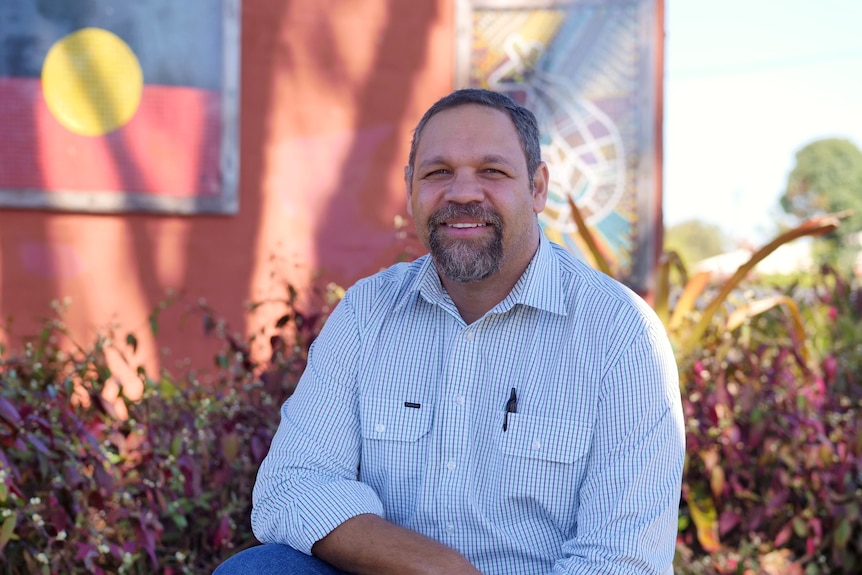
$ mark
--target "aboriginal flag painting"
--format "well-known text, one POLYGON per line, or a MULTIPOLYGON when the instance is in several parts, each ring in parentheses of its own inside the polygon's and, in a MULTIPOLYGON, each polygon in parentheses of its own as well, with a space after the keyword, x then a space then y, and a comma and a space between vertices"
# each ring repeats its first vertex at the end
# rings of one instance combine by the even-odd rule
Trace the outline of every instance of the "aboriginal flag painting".
POLYGON ((132 2, 125 0, 1 0, 0 11, 0 206, 94 212, 235 213, 237 209, 238 42, 238 0, 151 0, 132 2))
POLYGON ((535 112, 542 135, 542 155, 549 166, 551 177, 547 206, 538 219, 548 237, 589 261, 592 257, 569 207, 569 198, 576 203, 601 253, 618 276, 637 291, 647 292, 651 283, 658 232, 655 215, 661 204, 658 185, 660 134, 654 129, 661 110, 656 98, 659 81, 654 65, 661 40, 657 23, 660 13, 658 0, 462 0, 458 11, 466 33, 459 40, 459 85, 483 87, 506 93, 535 112))

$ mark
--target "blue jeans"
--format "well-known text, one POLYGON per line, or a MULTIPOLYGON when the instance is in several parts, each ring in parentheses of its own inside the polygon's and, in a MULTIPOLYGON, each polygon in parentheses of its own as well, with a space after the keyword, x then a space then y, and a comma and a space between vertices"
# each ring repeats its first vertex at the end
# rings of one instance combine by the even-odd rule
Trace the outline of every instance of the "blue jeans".
POLYGON ((347 575, 313 556, 308 556, 286 545, 272 544, 264 544, 247 549, 229 558, 214 571, 213 575, 347 575))

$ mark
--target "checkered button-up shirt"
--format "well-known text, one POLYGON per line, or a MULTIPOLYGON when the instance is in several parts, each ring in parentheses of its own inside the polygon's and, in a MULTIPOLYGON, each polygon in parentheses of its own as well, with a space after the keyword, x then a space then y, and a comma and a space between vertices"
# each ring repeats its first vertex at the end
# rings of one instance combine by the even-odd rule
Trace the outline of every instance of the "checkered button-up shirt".
POLYGON ((255 486, 252 525, 260 541, 286 543, 305 553, 339 524, 358 514, 373 513, 460 550, 485 575, 594 574, 656 574, 670 572, 675 540, 684 449, 684 433, 676 366, 666 334, 650 308, 626 287, 589 268, 543 236, 535 257, 507 298, 477 321, 467 326, 442 286, 430 257, 396 265, 357 283, 337 306, 311 350, 308 365, 294 395, 282 405, 281 422, 255 486))

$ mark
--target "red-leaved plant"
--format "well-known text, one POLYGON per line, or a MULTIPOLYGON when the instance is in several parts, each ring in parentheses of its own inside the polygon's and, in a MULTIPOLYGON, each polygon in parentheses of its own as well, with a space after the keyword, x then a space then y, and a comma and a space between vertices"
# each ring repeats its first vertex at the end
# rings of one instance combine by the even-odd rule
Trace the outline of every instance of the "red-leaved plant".
MULTIPOLYGON (((105 352, 114 345, 110 330, 88 346, 71 346, 62 315, 46 321, 39 337, 14 354, 0 348, 0 572, 10 575, 37 574, 147 574, 210 573, 221 560, 241 548, 255 544, 249 525, 250 497, 258 466, 265 455, 279 419, 278 410, 295 385, 305 364, 308 349, 325 317, 325 308, 315 315, 304 315, 296 308, 296 293, 290 289, 283 314, 266 332, 247 338, 230 333, 225 323, 202 303, 186 307, 201 319, 205 334, 224 343, 205 385, 199 384, 199 373, 191 371, 176 377, 164 370, 157 378, 137 369, 144 386, 143 398, 133 401, 120 394, 130 417, 119 420, 101 393, 113 376, 105 352), (261 334, 268 338, 272 356, 256 363, 249 348, 261 334)), ((130 333, 124 343, 135 348, 138 339, 130 333)), ((155 329, 161 305, 150 319, 155 329)))
POLYGON ((688 450, 681 514, 678 573, 758 573, 805 574, 858 573, 862 567, 862 407, 862 353, 862 291, 826 269, 811 284, 791 286, 787 293, 798 304, 808 338, 800 341, 792 324, 794 318, 779 307, 751 318, 736 331, 715 330, 706 336, 701 347, 681 361, 688 450))

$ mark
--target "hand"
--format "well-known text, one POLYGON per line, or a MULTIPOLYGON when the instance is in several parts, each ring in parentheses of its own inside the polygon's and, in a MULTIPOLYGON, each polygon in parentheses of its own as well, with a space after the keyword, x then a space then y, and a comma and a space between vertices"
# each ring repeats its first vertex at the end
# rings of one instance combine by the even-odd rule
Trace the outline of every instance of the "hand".
POLYGON ((456 551, 434 540, 410 530, 391 523, 375 515, 365 514, 349 519, 311 547, 314 555, 339 569, 358 575, 483 575, 466 558, 456 551))

